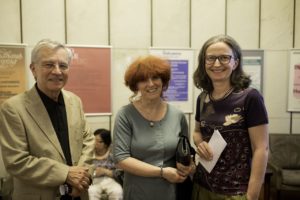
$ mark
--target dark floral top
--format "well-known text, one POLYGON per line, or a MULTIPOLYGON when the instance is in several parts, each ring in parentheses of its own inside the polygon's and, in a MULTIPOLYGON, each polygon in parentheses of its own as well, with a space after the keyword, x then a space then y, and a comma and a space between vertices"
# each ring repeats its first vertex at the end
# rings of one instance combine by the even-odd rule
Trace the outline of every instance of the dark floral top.
POLYGON ((216 193, 228 195, 237 195, 246 193, 250 176, 252 156, 251 142, 249 136, 248 128, 268 123, 268 118, 263 99, 259 92, 251 87, 242 91, 235 91, 225 98, 220 100, 206 100, 203 106, 202 112, 200 114, 200 97, 198 97, 196 115, 195 119, 200 123, 200 129, 204 140, 208 141, 213 134, 214 130, 218 130, 227 143, 227 145, 222 153, 213 170, 209 174, 200 163, 197 167, 197 171, 194 178, 195 181, 207 189, 216 193))

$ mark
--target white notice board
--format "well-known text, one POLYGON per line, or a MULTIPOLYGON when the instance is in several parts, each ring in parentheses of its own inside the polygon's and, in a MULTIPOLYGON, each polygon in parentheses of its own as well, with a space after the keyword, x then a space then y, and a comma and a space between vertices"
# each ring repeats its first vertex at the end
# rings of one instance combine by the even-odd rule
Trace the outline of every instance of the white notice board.
POLYGON ((264 50, 242 50, 243 62, 243 70, 244 70, 246 74, 250 75, 250 77, 252 81, 250 87, 252 87, 256 89, 262 94, 263 94, 263 78, 264 54, 264 50))
POLYGON ((171 78, 170 83, 168 89, 163 95, 170 104, 174 105, 185 113, 193 113, 193 77, 192 77, 194 69, 194 49, 181 49, 159 48, 150 48, 149 52, 151 55, 155 55, 166 59, 170 62, 171 66, 171 78))

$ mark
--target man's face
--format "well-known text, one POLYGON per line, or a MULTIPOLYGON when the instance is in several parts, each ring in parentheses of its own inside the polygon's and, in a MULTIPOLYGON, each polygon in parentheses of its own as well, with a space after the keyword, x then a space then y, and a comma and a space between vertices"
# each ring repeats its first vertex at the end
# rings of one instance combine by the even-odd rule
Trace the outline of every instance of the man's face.
POLYGON ((51 98, 58 96, 61 90, 65 85, 68 79, 69 65, 68 58, 68 54, 66 50, 62 48, 54 49, 42 48, 39 53, 37 61, 30 66, 32 73, 36 80, 38 88, 44 93, 51 98))

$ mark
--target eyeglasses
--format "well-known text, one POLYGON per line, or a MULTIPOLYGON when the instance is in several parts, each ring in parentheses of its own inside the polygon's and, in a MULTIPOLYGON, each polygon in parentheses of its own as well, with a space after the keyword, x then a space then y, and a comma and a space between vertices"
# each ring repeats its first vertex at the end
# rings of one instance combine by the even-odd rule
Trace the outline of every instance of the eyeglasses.
POLYGON ((218 59, 220 63, 224 65, 229 63, 230 61, 233 57, 234 56, 228 55, 223 55, 217 56, 209 55, 211 56, 206 56, 205 59, 206 64, 210 65, 214 64, 217 59, 218 59))
POLYGON ((48 70, 53 70, 56 66, 57 64, 59 69, 59 70, 64 71, 68 70, 69 69, 69 65, 66 63, 61 63, 49 62, 45 62, 41 64, 42 67, 48 70))

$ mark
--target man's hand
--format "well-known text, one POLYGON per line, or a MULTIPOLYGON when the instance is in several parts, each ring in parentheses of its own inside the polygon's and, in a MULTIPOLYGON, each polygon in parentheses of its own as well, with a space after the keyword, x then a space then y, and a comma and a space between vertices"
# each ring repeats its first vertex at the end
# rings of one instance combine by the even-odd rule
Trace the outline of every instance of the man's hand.
POLYGON ((71 193, 69 195, 73 197, 79 197, 80 196, 80 192, 77 188, 73 188, 71 193))
POLYGON ((73 188, 71 195, 72 195, 74 189, 74 196, 78 192, 80 193, 87 190, 89 187, 91 179, 90 175, 88 172, 88 168, 86 167, 75 166, 71 166, 67 177, 66 182, 72 186, 73 188))

